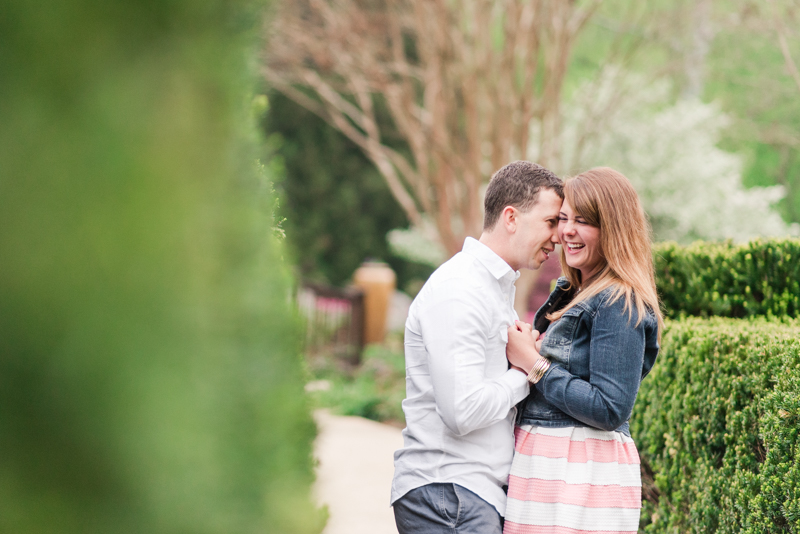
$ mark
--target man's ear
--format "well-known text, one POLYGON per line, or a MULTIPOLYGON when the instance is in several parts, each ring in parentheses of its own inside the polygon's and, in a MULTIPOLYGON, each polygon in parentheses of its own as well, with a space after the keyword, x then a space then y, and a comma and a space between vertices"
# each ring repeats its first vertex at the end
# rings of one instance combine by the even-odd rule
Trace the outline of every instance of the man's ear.
POLYGON ((503 224, 504 227, 508 233, 515 233, 517 227, 518 217, 519 213, 517 209, 511 206, 506 206, 501 213, 499 222, 503 224))

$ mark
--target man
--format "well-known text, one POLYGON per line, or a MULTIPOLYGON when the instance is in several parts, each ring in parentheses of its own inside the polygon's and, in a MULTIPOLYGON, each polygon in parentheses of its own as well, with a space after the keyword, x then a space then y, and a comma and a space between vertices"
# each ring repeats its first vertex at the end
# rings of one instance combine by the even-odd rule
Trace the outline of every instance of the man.
POLYGON ((399 533, 501 534, 506 498, 504 491, 514 453, 514 406, 528 395, 529 387, 525 374, 509 368, 505 352, 507 329, 518 317, 513 308, 516 279, 521 268, 537 269, 548 257, 557 242, 557 221, 563 198, 562 181, 550 171, 532 162, 519 161, 506 165, 494 174, 486 191, 484 227, 479 240, 467 237, 462 250, 436 270, 412 303, 406 324, 405 345, 407 398, 402 402, 407 424, 403 448, 395 452, 395 470, 391 497, 399 533))

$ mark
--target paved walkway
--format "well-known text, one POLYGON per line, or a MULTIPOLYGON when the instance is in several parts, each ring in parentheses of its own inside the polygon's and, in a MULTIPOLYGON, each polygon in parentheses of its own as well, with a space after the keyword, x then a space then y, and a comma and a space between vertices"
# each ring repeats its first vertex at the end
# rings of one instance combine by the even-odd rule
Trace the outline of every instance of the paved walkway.
POLYGON ((333 415, 321 409, 314 414, 320 431, 315 444, 315 455, 319 462, 317 469, 317 481, 314 488, 315 497, 318 503, 328 505, 329 519, 323 534, 397 534, 392 511, 389 504, 391 482, 393 474, 393 452, 402 446, 401 430, 359 417, 348 417, 333 415))

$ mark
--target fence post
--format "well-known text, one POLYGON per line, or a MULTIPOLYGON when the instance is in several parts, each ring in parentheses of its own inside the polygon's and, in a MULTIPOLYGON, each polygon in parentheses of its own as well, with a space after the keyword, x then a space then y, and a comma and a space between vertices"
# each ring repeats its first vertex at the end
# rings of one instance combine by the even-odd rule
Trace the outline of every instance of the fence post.
POLYGON ((354 287, 349 289, 351 302, 351 319, 349 327, 349 337, 348 341, 349 349, 349 354, 348 361, 354 365, 361 364, 361 358, 364 346, 365 316, 365 298, 364 291, 354 287))
POLYGON ((356 286, 344 289, 313 283, 304 283, 302 292, 301 307, 304 311, 307 319, 306 342, 306 351, 309 355, 320 354, 328 354, 342 359, 350 365, 358 365, 361 361, 361 355, 364 347, 365 319, 366 315, 364 291, 356 286))

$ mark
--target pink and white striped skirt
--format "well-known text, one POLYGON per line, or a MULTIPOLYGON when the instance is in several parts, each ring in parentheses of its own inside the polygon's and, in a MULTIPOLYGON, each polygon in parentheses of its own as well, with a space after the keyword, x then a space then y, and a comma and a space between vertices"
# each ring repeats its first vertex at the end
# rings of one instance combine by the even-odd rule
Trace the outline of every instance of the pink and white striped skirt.
POLYGON ((634 534, 638 531, 641 502, 640 462, 638 452, 632 439, 622 433, 582 427, 547 428, 538 426, 525 425, 516 428, 515 452, 509 482, 504 534, 634 534))

